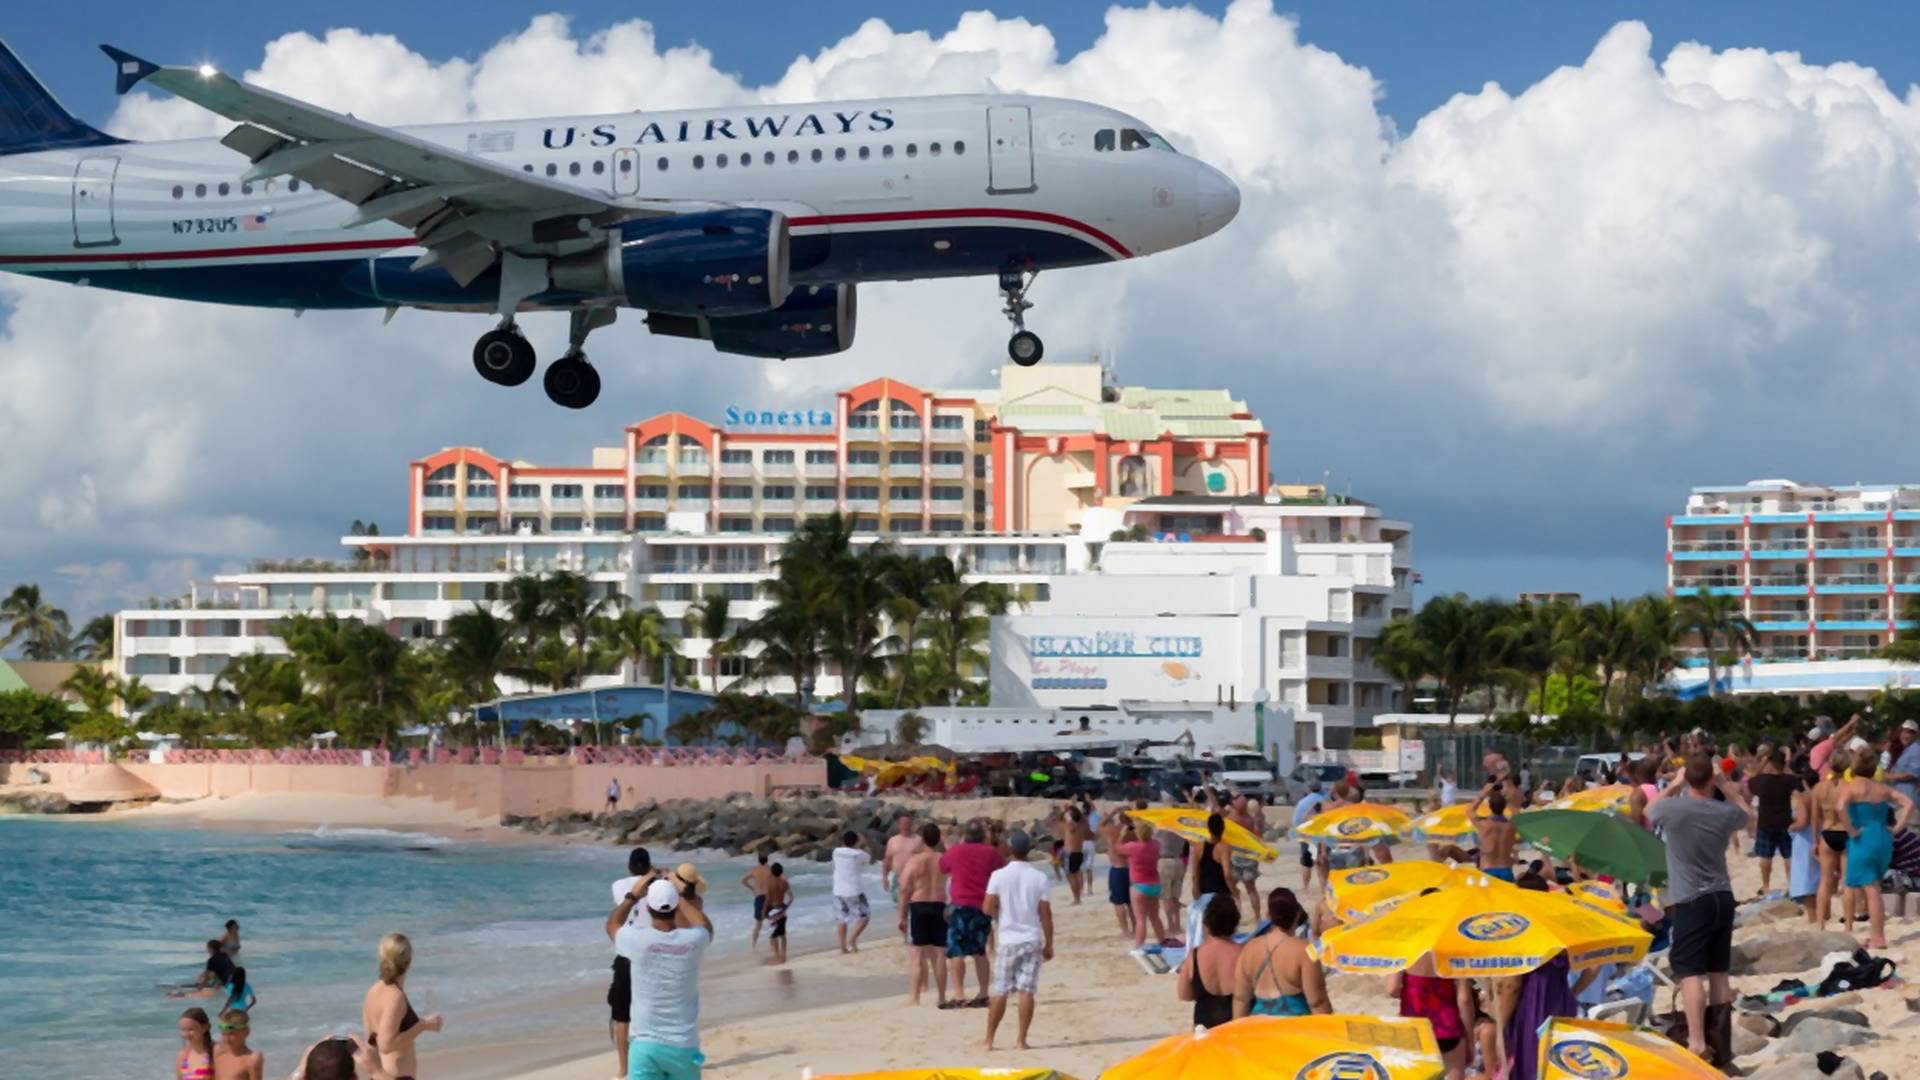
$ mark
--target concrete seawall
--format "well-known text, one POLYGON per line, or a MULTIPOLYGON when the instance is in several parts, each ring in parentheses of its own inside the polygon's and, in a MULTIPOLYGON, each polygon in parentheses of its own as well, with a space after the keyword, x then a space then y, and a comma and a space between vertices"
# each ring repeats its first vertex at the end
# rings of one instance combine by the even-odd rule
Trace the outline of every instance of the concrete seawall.
MULTIPOLYGON (((118 767, 156 788, 164 800, 223 798, 257 794, 307 794, 380 798, 393 796, 426 798, 492 818, 508 815, 529 816, 556 811, 597 812, 604 808, 607 783, 617 777, 628 793, 623 805, 639 799, 711 799, 737 793, 765 796, 789 786, 824 786, 826 765, 817 761, 658 765, 578 764, 565 760, 533 764, 490 764, 364 765, 254 763, 117 763, 118 767)), ((55 790, 78 782, 100 764, 52 763, 0 763, 0 784, 27 784, 29 768, 44 772, 55 790)))

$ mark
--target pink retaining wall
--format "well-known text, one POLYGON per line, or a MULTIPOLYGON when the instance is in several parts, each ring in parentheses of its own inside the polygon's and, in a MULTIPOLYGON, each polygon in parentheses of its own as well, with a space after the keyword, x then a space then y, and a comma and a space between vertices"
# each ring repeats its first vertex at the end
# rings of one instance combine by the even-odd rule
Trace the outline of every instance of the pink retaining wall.
MULTIPOLYGON (((640 800, 707 799, 743 792, 763 797, 779 787, 825 785, 825 763, 818 761, 763 761, 750 764, 623 765, 577 765, 561 760, 528 765, 425 765, 413 767, 304 764, 169 763, 120 762, 118 767, 156 788, 164 799, 222 798, 250 794, 309 794, 426 798, 491 818, 506 814, 529 816, 563 810, 596 813, 604 808, 608 781, 617 776, 623 788, 622 806, 630 807, 640 800)), ((99 765, 60 763, 0 763, 0 784, 26 784, 29 767, 45 772, 55 789, 80 780, 99 765)))

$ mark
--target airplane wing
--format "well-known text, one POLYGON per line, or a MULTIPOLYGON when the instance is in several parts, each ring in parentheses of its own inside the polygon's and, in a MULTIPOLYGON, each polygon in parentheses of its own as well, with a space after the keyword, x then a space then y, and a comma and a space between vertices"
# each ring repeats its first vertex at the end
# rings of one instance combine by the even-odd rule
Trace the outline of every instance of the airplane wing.
POLYGON ((720 208, 721 204, 690 200, 614 199, 342 114, 237 80, 211 67, 161 67, 112 46, 100 46, 117 64, 116 92, 124 94, 142 80, 238 123, 221 141, 253 162, 244 181, 290 174, 357 207, 342 228, 384 220, 412 229, 426 253, 414 263, 415 270, 439 264, 464 285, 487 270, 503 251, 519 254, 551 254, 555 246, 590 239, 594 227, 636 217, 660 216, 720 208))

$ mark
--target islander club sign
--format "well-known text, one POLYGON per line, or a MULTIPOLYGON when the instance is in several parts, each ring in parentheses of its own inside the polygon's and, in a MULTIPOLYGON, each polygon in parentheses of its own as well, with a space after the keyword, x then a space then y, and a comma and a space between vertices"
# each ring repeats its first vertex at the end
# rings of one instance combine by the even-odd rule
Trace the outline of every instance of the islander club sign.
POLYGON ((832 410, 814 409, 759 409, 737 405, 727 405, 723 415, 724 426, 730 430, 796 432, 817 432, 832 431, 835 422, 832 410))

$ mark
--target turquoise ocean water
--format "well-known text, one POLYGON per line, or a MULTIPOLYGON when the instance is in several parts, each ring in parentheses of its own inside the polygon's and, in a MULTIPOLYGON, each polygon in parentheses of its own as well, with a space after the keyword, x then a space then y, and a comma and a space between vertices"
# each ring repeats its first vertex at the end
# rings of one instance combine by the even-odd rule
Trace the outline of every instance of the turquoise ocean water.
MULTIPOLYGON (((205 959, 204 943, 231 917, 243 927, 241 958, 257 993, 253 1045, 268 1052, 269 1075, 286 1076, 298 1051, 325 1034, 357 1030, 360 998, 375 976, 374 949, 380 935, 394 929, 409 934, 416 953, 409 989, 419 1013, 445 1013, 450 1041, 461 1038, 463 1013, 484 1017, 489 1037, 510 1037, 555 1023, 558 996, 569 995, 579 1024, 579 992, 605 993, 611 952, 603 933, 612 880, 624 874, 625 849, 582 845, 484 844, 382 830, 332 829, 251 833, 24 818, 0 820, 0 1076, 125 1077, 169 1075, 181 1009, 205 1000, 170 1000, 162 988, 193 980, 205 959)), ((719 950, 744 950, 750 926, 749 895, 736 885, 746 861, 712 856, 693 858, 716 889, 708 910, 716 924, 719 950)), ((792 866, 798 897, 792 931, 803 943, 831 925, 825 867, 792 866)))

